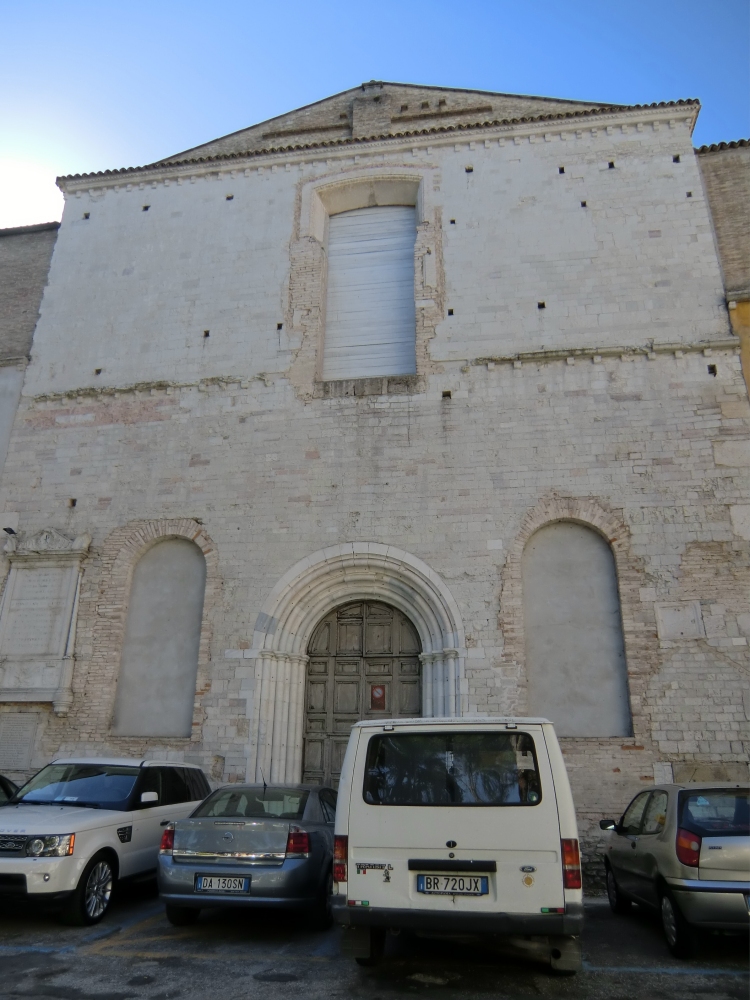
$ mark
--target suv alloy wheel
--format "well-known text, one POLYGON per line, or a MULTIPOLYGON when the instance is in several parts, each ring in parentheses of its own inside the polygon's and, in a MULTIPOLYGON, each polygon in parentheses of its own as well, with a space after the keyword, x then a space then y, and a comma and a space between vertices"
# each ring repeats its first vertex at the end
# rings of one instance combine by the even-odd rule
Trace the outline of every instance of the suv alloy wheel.
POLYGON ((109 907, 115 878, 113 865, 108 855, 103 852, 94 856, 86 866, 77 886, 65 907, 64 916, 68 922, 78 925, 91 925, 97 923, 103 918, 109 907))

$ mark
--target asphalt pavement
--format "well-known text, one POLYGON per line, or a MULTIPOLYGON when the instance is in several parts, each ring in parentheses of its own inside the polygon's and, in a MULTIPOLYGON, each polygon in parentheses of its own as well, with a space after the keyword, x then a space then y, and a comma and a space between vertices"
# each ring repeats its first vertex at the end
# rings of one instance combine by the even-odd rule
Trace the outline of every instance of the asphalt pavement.
POLYGON ((363 969, 340 954, 338 929, 315 933, 297 916, 279 913, 207 910, 193 927, 173 928, 166 919, 163 906, 150 885, 121 890, 104 921, 91 929, 62 926, 54 916, 11 909, 0 910, 0 997, 76 1000, 163 1000, 170 998, 305 1000, 389 1000, 404 996, 432 995, 435 1000, 538 997, 583 1000, 706 1000, 747 1000, 749 990, 747 938, 713 935, 706 939, 695 958, 685 963, 674 959, 666 949, 657 919, 635 907, 629 916, 613 916, 605 900, 589 900, 584 938, 584 970, 574 977, 558 977, 526 951, 529 944, 419 938, 404 934, 389 938, 385 960, 375 969, 363 969))

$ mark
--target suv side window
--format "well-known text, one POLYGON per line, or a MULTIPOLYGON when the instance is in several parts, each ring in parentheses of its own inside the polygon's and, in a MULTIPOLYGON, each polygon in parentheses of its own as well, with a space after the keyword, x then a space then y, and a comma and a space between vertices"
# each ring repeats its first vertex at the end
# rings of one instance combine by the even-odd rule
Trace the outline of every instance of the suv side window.
POLYGON ((666 822, 666 818, 668 798, 667 792, 661 791, 656 791, 652 793, 644 814, 643 825, 642 831, 643 835, 654 835, 662 832, 666 822))
POLYGON ((186 768, 185 772, 190 792, 190 801, 201 801, 210 793, 210 789, 202 771, 195 768, 186 768))
POLYGON ((176 767, 157 768, 162 772, 162 776, 164 791, 164 800, 159 804, 168 805, 173 805, 191 801, 192 797, 186 778, 184 769, 176 767))
POLYGON ((643 816, 647 801, 651 793, 650 791, 640 792, 630 804, 624 814, 620 826, 620 833, 626 835, 636 835, 640 833, 643 816))
POLYGON ((336 793, 324 788, 319 794, 319 798, 324 818, 327 823, 333 823, 335 820, 336 804, 337 798, 336 793))
POLYGON ((165 804, 164 800, 163 785, 161 773, 161 768, 155 767, 145 767, 141 769, 141 774, 136 786, 135 809, 150 808, 165 804), (148 791, 156 792, 158 796, 158 801, 145 803, 141 802, 141 794, 148 791))

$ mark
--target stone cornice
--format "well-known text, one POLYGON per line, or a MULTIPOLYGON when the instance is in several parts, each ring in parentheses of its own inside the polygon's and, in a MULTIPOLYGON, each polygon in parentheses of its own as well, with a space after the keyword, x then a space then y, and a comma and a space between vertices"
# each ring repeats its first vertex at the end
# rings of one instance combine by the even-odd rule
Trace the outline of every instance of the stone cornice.
POLYGON ((258 172, 267 167, 277 170, 280 164, 287 169, 322 160, 349 160, 387 152, 423 150, 429 154, 433 148, 455 145, 471 147, 478 140, 485 143, 513 141, 517 143, 555 141, 581 138, 584 132, 593 135, 667 126, 687 125, 692 132, 700 106, 697 101, 596 110, 533 118, 449 126, 360 139, 347 138, 295 146, 221 155, 166 164, 162 163, 91 174, 60 177, 56 181, 64 194, 105 189, 175 183, 208 175, 258 172))

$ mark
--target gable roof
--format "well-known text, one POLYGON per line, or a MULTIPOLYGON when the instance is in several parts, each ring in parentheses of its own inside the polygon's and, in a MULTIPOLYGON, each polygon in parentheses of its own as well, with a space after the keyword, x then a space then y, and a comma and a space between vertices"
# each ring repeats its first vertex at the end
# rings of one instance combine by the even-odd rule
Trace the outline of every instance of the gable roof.
POLYGON ((563 115, 569 113, 621 108, 625 106, 472 90, 372 81, 311 104, 163 159, 158 163, 166 164, 281 148, 358 138, 377 138, 424 130, 482 124, 490 122, 563 115))

